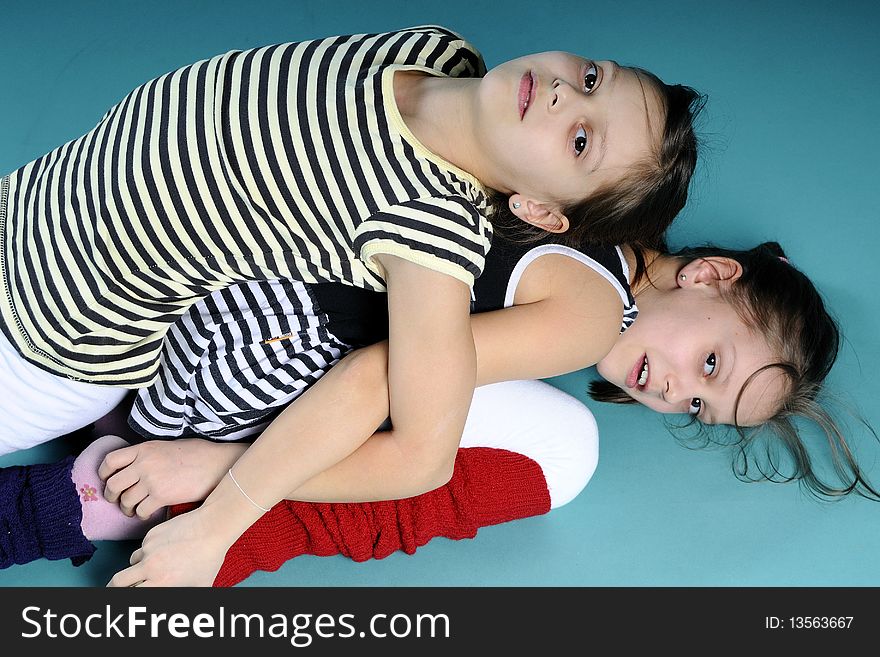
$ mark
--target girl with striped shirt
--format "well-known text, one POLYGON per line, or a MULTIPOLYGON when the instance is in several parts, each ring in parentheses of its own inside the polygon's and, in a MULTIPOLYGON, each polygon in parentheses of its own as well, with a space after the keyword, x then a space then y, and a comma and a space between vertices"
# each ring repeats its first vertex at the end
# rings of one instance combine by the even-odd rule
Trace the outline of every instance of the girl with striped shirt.
POLYGON ((59 436, 101 416, 130 389, 146 387, 156 379, 162 341, 169 327, 192 304, 235 282, 283 279, 308 283, 334 282, 389 293, 395 415, 401 430, 436 434, 437 443, 452 447, 461 427, 473 387, 474 355, 468 324, 469 287, 482 270, 495 223, 515 222, 596 242, 649 241, 659 235, 683 205, 696 156, 692 122, 696 94, 687 87, 665 85, 645 72, 559 53, 545 53, 507 62, 487 72, 479 51, 458 35, 442 27, 426 26, 386 33, 342 36, 227 53, 181 68, 140 86, 113 107, 91 131, 0 179, 0 348, 10 366, 9 389, 40 392, 53 402, 36 417, 18 395, 0 394, 6 424, 0 432, 0 453, 23 449, 59 436), (428 403, 408 399, 405 391, 427 376, 438 383, 428 403))

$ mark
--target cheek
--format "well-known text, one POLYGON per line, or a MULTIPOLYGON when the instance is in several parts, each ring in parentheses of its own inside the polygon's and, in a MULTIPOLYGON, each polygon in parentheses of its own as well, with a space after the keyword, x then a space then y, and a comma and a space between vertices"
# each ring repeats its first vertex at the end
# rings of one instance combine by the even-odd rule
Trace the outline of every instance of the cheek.
POLYGON ((672 408, 667 404, 658 399, 650 397, 643 397, 633 396, 634 399, 640 404, 657 413, 666 414, 679 413, 676 409, 672 408))
POLYGON ((542 180, 543 184, 552 183, 558 187, 560 183, 558 176, 562 165, 564 153, 560 150, 561 141, 558 135, 554 141, 552 135, 546 131, 527 135, 520 141, 522 153, 516 155, 527 154, 527 158, 518 158, 519 165, 525 170, 529 171, 536 180, 542 180))

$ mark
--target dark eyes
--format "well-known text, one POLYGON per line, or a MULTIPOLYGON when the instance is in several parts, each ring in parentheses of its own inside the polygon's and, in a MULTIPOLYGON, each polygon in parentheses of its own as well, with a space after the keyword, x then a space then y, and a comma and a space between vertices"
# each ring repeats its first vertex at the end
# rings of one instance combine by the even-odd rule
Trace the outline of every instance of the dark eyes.
MULTIPOLYGON (((703 366, 703 372, 704 376, 710 376, 715 372, 716 366, 716 356, 714 353, 710 353, 706 359, 703 366)), ((700 398, 694 397, 691 401, 688 412, 693 415, 698 415, 702 409, 703 403, 700 398)))
POLYGON ((705 362, 703 367, 704 375, 706 376, 710 376, 714 373, 716 365, 716 357, 714 353, 710 353, 705 362))
POLYGON ((599 79, 599 71, 595 64, 590 63, 588 66, 584 76, 584 89, 585 93, 590 94, 595 89, 599 79))
POLYGON ((582 126, 579 126, 574 139, 574 150, 578 156, 582 154, 587 147, 588 143, 588 139, 587 134, 585 130, 582 126))
MULTIPOLYGON (((599 82, 599 68, 593 63, 588 63, 584 74, 583 85, 584 93, 589 95, 596 89, 599 82)), ((588 134, 583 126, 579 126, 575 136, 573 145, 576 155, 579 156, 588 148, 589 142, 588 134)))

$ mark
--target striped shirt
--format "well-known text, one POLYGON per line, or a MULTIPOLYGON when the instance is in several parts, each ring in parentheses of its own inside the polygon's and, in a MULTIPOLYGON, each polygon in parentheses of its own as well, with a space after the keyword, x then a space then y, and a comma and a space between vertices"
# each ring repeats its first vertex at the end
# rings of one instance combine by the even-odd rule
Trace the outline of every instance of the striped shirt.
POLYGON ((478 77, 486 72, 480 53, 457 35, 441 27, 424 26, 391 33, 344 36, 230 52, 176 70, 138 87, 108 112, 93 130, 0 179, 0 256, 2 329, 26 360, 54 373, 97 383, 137 388, 149 385, 157 375, 160 349, 169 327, 193 303, 235 282, 286 279, 308 283, 334 282, 384 292, 383 273, 373 257, 390 253, 471 284, 481 272, 492 235, 486 190, 474 178, 426 150, 407 129, 394 102, 393 75, 396 70, 416 70, 437 76, 478 77))

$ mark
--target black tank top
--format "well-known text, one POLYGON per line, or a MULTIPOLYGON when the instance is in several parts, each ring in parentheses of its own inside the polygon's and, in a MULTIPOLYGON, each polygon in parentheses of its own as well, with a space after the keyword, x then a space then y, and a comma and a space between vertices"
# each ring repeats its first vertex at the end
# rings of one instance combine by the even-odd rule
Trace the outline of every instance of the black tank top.
MULTIPOLYGON (((602 275, 620 296, 623 307, 622 333, 636 318, 638 311, 629 283, 629 269, 620 247, 590 246, 579 249, 552 243, 552 235, 539 241, 517 242, 496 233, 481 276, 477 278, 472 289, 471 312, 478 313, 501 309, 512 305, 516 288, 524 271, 535 259, 550 253, 561 254, 575 259, 602 275)), ((355 347, 365 346, 386 339, 388 335, 387 294, 336 283, 326 283, 307 286, 319 310, 327 316, 330 331, 343 341, 355 347)))

